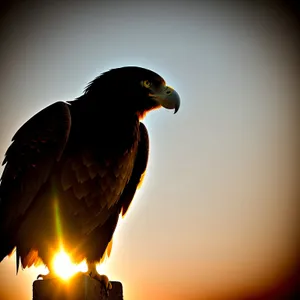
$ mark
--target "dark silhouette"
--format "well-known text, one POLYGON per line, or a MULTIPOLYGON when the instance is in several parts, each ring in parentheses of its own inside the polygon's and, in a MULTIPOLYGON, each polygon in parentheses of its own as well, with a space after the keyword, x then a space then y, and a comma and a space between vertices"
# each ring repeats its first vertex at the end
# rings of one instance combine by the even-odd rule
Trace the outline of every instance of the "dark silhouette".
POLYGON ((105 276, 97 274, 96 265, 105 255, 110 253, 112 237, 120 214, 125 215, 146 169, 148 154, 148 136, 146 128, 140 120, 147 112, 160 106, 177 111, 180 104, 179 95, 171 88, 166 86, 164 80, 157 74, 149 70, 137 67, 125 67, 111 70, 99 76, 88 85, 81 97, 67 103, 56 102, 35 115, 20 128, 14 136, 4 159, 5 168, 2 175, 0 189, 0 262, 16 248, 16 263, 18 272, 20 261, 24 268, 35 264, 41 260, 48 268, 50 273, 42 278, 53 278, 53 268, 51 264, 54 255, 62 246, 76 264, 86 258, 88 265, 88 272, 92 277, 105 281, 107 288, 110 284, 105 276))

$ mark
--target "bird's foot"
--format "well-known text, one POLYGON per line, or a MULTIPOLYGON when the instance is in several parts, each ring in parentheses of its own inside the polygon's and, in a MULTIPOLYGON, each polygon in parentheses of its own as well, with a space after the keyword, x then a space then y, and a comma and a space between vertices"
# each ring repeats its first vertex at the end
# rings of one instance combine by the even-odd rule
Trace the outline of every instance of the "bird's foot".
POLYGON ((95 279, 101 282, 105 288, 107 295, 109 295, 109 290, 113 289, 112 288, 112 285, 107 276, 106 275, 102 275, 96 272, 90 271, 89 273, 89 271, 85 273, 87 275, 94 279, 95 279))
POLYGON ((41 279, 40 278, 44 280, 53 279, 58 277, 53 273, 51 272, 45 275, 41 274, 40 273, 37 277, 37 279, 41 279))

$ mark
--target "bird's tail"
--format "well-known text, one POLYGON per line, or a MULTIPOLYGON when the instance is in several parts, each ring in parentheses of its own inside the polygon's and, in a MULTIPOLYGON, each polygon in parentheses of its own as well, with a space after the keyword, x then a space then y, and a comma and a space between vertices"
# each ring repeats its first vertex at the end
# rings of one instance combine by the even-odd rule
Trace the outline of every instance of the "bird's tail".
POLYGON ((0 263, 6 256, 10 256, 13 254, 15 246, 15 243, 9 239, 8 235, 0 231, 0 263))
POLYGON ((2 206, 1 208, 1 202, 0 204, 0 262, 7 256, 11 256, 14 252, 16 243, 15 242, 13 236, 9 233, 13 231, 8 229, 10 228, 2 221, 5 219, 4 216, 5 211, 2 206))
POLYGON ((9 238, 8 234, 2 231, 0 233, 0 264, 3 260, 3 259, 7 257, 7 256, 10 257, 16 252, 16 273, 18 273, 19 267, 19 262, 20 260, 18 255, 18 251, 16 251, 16 243, 9 238))

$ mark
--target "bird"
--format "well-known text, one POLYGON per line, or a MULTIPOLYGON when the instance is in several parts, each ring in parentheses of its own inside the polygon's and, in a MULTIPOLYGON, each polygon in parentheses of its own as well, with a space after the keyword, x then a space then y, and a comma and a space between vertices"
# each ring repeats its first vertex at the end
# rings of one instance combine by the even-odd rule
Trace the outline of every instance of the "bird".
POLYGON ((174 88, 167 86, 165 80, 152 70, 137 66, 125 66, 107 70, 89 82, 80 96, 70 101, 61 101, 55 102, 35 114, 16 131, 3 159, 4 168, 0 181, 0 261, 15 251, 16 255, 16 268, 17 274, 21 263, 23 269, 42 262, 50 272, 46 275, 39 275, 44 281, 54 277, 53 256, 63 247, 70 256, 74 263, 87 262, 87 274, 103 283, 107 289, 112 288, 106 275, 97 273, 96 266, 106 256, 110 255, 113 235, 120 216, 124 217, 127 212, 137 190, 141 185, 147 168, 149 152, 149 137, 147 129, 142 120, 148 112, 162 107, 177 112, 180 106, 180 97, 174 88))

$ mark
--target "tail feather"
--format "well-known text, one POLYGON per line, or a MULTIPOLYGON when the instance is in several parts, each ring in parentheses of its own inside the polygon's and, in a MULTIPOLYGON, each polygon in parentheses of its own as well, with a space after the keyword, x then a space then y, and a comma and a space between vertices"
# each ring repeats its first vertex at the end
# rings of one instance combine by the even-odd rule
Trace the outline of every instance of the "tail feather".
POLYGON ((15 247, 14 243, 9 242, 5 242, 5 238, 2 238, 2 236, 0 236, 1 245, 0 246, 0 263, 6 256, 10 256, 14 253, 15 247))
POLYGON ((18 249, 18 247, 16 247, 16 274, 18 274, 20 263, 20 257, 18 249))
POLYGON ((5 258, 8 256, 12 256, 15 250, 15 247, 16 245, 14 241, 11 236, 8 235, 7 232, 0 229, 0 262, 5 258))

